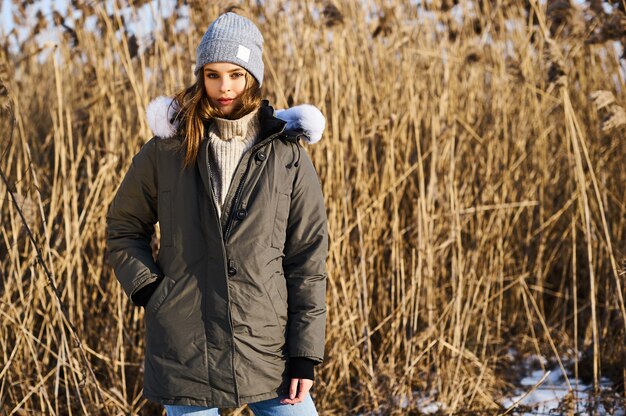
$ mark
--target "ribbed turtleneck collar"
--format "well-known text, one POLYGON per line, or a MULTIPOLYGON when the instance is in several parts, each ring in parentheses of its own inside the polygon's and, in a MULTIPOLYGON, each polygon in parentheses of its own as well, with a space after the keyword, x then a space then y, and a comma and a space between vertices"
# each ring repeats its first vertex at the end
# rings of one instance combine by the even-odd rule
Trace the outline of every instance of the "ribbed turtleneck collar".
POLYGON ((227 141, 233 139, 246 139, 249 133, 258 131, 259 123, 257 115, 259 109, 256 109, 251 112, 238 119, 232 120, 218 117, 214 118, 214 125, 217 129, 217 134, 221 140, 227 141))

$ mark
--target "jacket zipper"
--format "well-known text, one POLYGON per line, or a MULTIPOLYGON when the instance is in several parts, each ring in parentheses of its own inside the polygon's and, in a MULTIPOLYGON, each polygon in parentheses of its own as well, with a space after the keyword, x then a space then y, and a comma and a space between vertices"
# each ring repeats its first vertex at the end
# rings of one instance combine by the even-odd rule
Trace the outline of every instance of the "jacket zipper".
MULTIPOLYGON (((228 267, 227 260, 228 260, 225 248, 225 239, 223 235, 215 200, 215 196, 213 186, 213 180, 211 172, 211 167, 209 150, 209 146, 207 143, 206 150, 206 155, 209 178, 211 198, 211 204, 215 218, 217 218, 219 232, 223 242, 222 247, 222 252, 224 260, 224 275, 228 277, 228 267)), ((235 355, 234 329, 232 319, 230 304, 230 292, 228 286, 228 278, 226 278, 226 287, 228 295, 228 305, 227 312, 231 335, 231 362, 232 374, 236 404, 237 406, 241 406, 238 390, 234 359, 235 355)))
MULTIPOLYGON (((214 214, 218 221, 218 226, 223 242, 222 247, 222 251, 225 267, 225 276, 228 276, 228 267, 227 260, 230 261, 227 256, 225 246, 231 228, 233 213, 237 206, 243 186, 249 170, 250 164, 250 157, 247 162, 246 168, 237 188, 227 223, 226 232, 222 234, 222 228, 217 213, 211 168, 209 149, 208 143, 206 149, 207 166, 208 170, 211 196, 211 204, 214 214)), ((231 335, 231 364, 236 402, 237 406, 241 406, 238 390, 234 359, 235 355, 234 329, 230 307, 230 295, 227 283, 227 289, 229 300, 229 306, 227 311, 231 335)), ((282 131, 272 135, 248 150, 251 153, 258 148, 268 143, 283 132, 282 131)))

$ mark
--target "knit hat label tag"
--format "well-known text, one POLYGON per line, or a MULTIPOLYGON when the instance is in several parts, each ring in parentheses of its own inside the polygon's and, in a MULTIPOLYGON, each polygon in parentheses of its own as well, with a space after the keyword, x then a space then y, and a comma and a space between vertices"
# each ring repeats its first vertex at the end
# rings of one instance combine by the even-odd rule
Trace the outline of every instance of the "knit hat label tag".
POLYGON ((245 62, 248 62, 250 57, 250 49, 242 45, 238 46, 237 58, 240 59, 245 62))

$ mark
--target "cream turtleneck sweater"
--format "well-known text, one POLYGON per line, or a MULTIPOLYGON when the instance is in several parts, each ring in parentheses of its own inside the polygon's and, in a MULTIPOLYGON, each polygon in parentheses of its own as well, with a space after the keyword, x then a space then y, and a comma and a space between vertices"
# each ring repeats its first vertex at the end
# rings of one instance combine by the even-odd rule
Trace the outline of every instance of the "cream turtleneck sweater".
POLYGON ((207 133, 212 159, 211 169, 218 214, 221 218, 222 209, 233 177, 236 169, 245 151, 249 149, 255 142, 259 129, 259 123, 257 115, 259 109, 257 109, 238 119, 234 120, 219 118, 215 118, 207 133))

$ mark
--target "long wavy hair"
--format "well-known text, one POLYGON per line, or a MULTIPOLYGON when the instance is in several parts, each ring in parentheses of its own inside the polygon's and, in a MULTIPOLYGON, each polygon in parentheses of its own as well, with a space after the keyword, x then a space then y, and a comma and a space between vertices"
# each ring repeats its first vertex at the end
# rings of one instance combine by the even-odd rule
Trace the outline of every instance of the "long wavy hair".
POLYGON ((205 122, 216 117, 232 119, 238 119, 256 109, 261 105, 261 88, 257 80, 244 69, 246 86, 240 97, 238 108, 227 116, 217 107, 211 104, 204 86, 204 72, 201 68, 196 76, 196 83, 178 92, 175 96, 179 109, 175 117, 178 121, 178 134, 182 137, 181 150, 185 152, 184 166, 188 167, 192 165, 196 160, 201 142, 204 136, 205 122))

